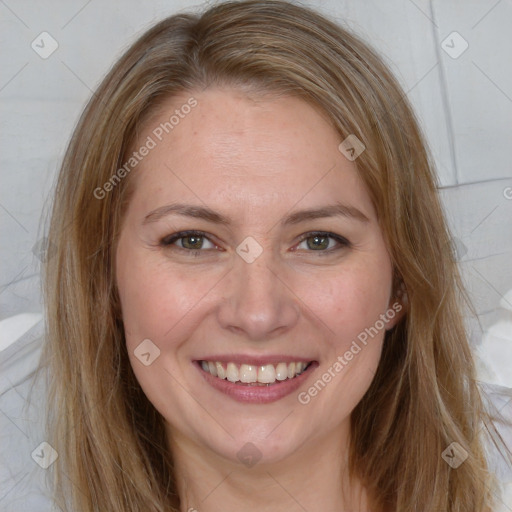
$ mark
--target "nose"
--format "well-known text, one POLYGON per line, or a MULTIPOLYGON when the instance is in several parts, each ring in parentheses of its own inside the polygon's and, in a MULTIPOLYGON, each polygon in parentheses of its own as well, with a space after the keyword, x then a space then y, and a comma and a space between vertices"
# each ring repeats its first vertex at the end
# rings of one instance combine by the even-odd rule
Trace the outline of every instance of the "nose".
POLYGON ((300 313, 298 299, 293 293, 290 286, 286 281, 286 276, 277 269, 276 265, 272 265, 271 259, 261 256, 252 263, 247 263, 239 257, 224 283, 224 294, 226 298, 220 305, 218 311, 218 320, 222 328, 243 336, 252 341, 263 341, 282 335, 293 328, 297 324, 300 313))

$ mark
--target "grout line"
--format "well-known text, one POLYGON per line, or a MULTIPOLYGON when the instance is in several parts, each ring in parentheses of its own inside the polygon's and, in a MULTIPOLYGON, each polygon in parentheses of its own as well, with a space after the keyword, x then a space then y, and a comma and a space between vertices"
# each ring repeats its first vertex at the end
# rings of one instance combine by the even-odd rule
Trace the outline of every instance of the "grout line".
MULTIPOLYGON (((452 178, 454 179, 455 185, 459 185, 461 181, 458 166, 456 154, 455 133, 454 135, 453 122, 448 95, 448 88, 443 57, 441 54, 440 45, 440 33, 438 25, 433 22, 432 27, 434 39, 436 56, 439 63, 440 63, 439 72, 441 91, 441 99, 445 115, 445 119, 449 145, 450 159, 452 166, 452 178)), ((436 15, 433 3, 434 0, 429 0, 429 4, 431 19, 436 20, 436 15)))
POLYGON ((438 190, 442 190, 454 188, 458 188, 466 186, 478 185, 485 184, 491 184, 502 181, 500 182, 510 183, 510 178, 506 177, 495 177, 497 178, 492 178, 481 180, 464 182, 454 185, 444 185, 437 187, 438 190))

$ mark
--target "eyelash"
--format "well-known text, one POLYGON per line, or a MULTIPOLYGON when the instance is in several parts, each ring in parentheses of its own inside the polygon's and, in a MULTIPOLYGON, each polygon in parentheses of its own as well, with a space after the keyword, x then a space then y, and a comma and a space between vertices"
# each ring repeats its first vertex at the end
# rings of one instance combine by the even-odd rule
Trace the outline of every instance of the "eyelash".
MULTIPOLYGON (((208 236, 205 232, 194 230, 188 230, 175 233, 162 238, 159 245, 168 249, 170 248, 185 252, 190 255, 195 256, 200 256, 200 254, 212 249, 188 249, 177 246, 172 247, 175 242, 188 236, 200 236, 209 240, 212 244, 217 245, 208 236)), ((324 250, 311 250, 307 252, 317 252, 319 256, 322 255, 326 255, 336 251, 344 247, 351 247, 350 241, 343 237, 332 232, 318 231, 314 231, 301 234, 297 245, 306 240, 315 236, 333 238, 339 245, 336 247, 324 250)))

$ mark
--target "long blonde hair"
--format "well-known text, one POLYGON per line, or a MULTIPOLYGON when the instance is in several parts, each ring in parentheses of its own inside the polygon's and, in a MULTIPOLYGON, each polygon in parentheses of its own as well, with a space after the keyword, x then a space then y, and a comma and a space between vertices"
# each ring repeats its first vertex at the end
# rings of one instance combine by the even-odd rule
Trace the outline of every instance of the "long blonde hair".
POLYGON ((60 506, 80 511, 107 510, 111 512, 180 510, 170 452, 166 448, 164 420, 145 397, 134 376, 127 357, 115 277, 113 257, 134 171, 100 197, 96 193, 123 165, 143 123, 169 96, 203 87, 227 85, 297 96, 318 107, 329 119, 342 140, 354 133, 366 146, 356 165, 374 203, 394 266, 396 287, 407 290, 407 315, 386 336, 379 368, 368 391, 351 415, 350 472, 360 478, 381 510, 435 512, 483 512, 493 490, 479 433, 485 417, 461 313, 461 287, 437 193, 435 180, 423 140, 405 95, 380 58, 358 38, 309 9, 279 1, 222 2, 200 15, 180 14, 163 20, 140 37, 112 68, 88 104, 74 132, 59 175, 48 238, 55 255, 46 262, 45 293, 48 329, 44 360, 50 374, 50 442, 59 453, 55 467, 55 487, 60 506), (454 441, 470 455, 456 470, 443 460, 441 453, 454 441))

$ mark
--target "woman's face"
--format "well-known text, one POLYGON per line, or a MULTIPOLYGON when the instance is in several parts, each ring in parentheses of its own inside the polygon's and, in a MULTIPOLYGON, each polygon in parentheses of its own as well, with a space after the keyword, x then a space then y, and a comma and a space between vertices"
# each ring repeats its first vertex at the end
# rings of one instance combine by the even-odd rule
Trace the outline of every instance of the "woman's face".
POLYGON ((135 189, 123 222, 116 255, 116 271, 129 357, 136 376, 147 397, 166 420, 171 447, 248 464, 279 461, 317 449, 325 440, 346 438, 351 413, 371 383, 379 361, 384 333, 396 323, 398 307, 391 295, 392 266, 370 197, 352 162, 338 150, 341 139, 324 118, 308 104, 296 98, 249 97, 237 90, 211 89, 175 97, 155 116, 147 121, 133 150, 138 152, 136 169, 132 171, 135 189))

